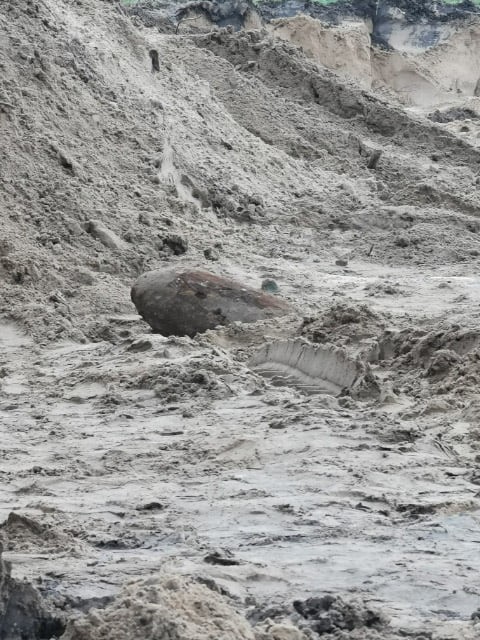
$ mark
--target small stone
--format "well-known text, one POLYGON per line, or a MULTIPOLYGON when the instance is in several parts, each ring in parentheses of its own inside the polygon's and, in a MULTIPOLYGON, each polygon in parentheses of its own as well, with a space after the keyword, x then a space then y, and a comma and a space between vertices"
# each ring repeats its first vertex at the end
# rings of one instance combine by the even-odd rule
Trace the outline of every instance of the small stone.
POLYGON ((138 219, 139 223, 144 225, 146 226, 150 226, 152 225, 152 221, 150 217, 147 213, 143 212, 141 212, 138 217, 138 219))
POLYGON ((261 287, 262 291, 263 291, 274 294, 279 292, 279 288, 275 280, 266 278, 262 282, 261 287))
POLYGON ((340 258, 335 261, 335 264, 338 266, 344 267, 348 266, 348 260, 343 258, 340 258))
POLYGON ((0 257, 6 256, 13 251, 13 244, 4 239, 0 239, 0 257))
POLYGON ((128 349, 126 350, 133 352, 142 352, 150 350, 153 346, 151 341, 147 339, 139 339, 135 341, 128 347, 128 349))
POLYGON ((370 169, 374 169, 376 168, 382 154, 382 150, 376 149, 371 152, 367 164, 367 168, 370 169))
POLYGON ((250 203, 257 206, 262 206, 264 205, 264 201, 262 197, 257 194, 253 194, 249 196, 249 203, 250 203))
POLYGON ((68 231, 71 235, 76 236, 82 235, 84 231, 83 230, 80 224, 75 220, 68 218, 67 218, 65 222, 65 225, 68 231))
POLYGON ((230 552, 227 552, 224 554, 216 551, 211 553, 204 557, 204 562, 214 565, 227 566, 236 566, 240 564, 240 562, 234 558, 230 552))
POLYGON ((476 609, 471 615, 471 619, 474 620, 480 620, 480 608, 476 609))
POLYGON ((152 49, 149 51, 149 55, 151 60, 151 69, 152 73, 158 72, 160 71, 159 60, 159 55, 157 50, 156 49, 152 49))
POLYGON ((284 429, 288 426, 287 425, 285 421, 280 419, 281 420, 275 420, 269 423, 269 428, 272 429, 284 429))
POLYGON ((408 247, 410 243, 410 242, 407 236, 401 235, 402 236, 398 236, 395 240, 395 245, 399 247, 404 248, 408 247))
POLYGON ((188 240, 183 238, 180 236, 171 234, 163 238, 163 249, 168 249, 176 256, 182 255, 187 252, 188 248, 188 240))
POLYGON ((146 511, 163 510, 165 509, 165 505, 157 501, 153 501, 140 505, 139 504, 136 508, 137 511, 146 511))
POLYGON ((209 260, 214 261, 218 261, 220 257, 219 253, 213 248, 207 248, 203 252, 206 259, 209 260))
POLYGON ((75 173, 75 169, 73 160, 62 150, 57 150, 57 156, 60 163, 62 167, 72 172, 73 173, 75 173))
POLYGON ((119 250, 124 248, 125 244, 114 232, 109 229, 99 220, 91 220, 86 223, 86 231, 91 235, 98 240, 105 246, 111 249, 119 250))

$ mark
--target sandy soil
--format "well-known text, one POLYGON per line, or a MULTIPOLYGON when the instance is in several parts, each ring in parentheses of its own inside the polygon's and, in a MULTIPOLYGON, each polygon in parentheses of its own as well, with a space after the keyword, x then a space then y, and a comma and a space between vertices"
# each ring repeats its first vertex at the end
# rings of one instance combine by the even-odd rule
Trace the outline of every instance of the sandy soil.
POLYGON ((416 40, 410 29, 393 43, 394 49, 385 50, 371 46, 371 25, 366 21, 348 21, 338 26, 327 25, 309 16, 299 15, 290 18, 274 20, 266 26, 275 36, 298 45, 317 62, 338 73, 354 80, 364 88, 380 91, 391 100, 426 110, 451 103, 465 102, 478 112, 479 107, 478 94, 480 90, 477 62, 479 55, 479 33, 480 25, 478 17, 473 17, 454 28, 451 23, 442 26, 450 36, 431 47, 411 50, 411 44, 416 40))
POLYGON ((475 638, 480 632, 478 571, 480 400, 479 161, 472 130, 460 131, 465 122, 436 123, 317 64, 293 45, 262 31, 172 35, 132 23, 112 1, 5 0, 0 7, 0 180, 0 280, 3 302, 0 324, 1 538, 14 578, 31 581, 68 626, 65 638, 121 638, 110 622, 121 619, 124 638, 137 638, 299 640, 310 638, 475 638), (153 335, 130 303, 130 286, 143 271, 168 266, 200 267, 259 288, 263 279, 272 278, 294 311, 285 318, 215 329, 193 339, 153 335), (160 71, 152 71, 150 50, 158 51, 160 71), (381 151, 377 165, 368 167, 374 151, 381 151), (305 603, 329 594, 333 599, 305 603))

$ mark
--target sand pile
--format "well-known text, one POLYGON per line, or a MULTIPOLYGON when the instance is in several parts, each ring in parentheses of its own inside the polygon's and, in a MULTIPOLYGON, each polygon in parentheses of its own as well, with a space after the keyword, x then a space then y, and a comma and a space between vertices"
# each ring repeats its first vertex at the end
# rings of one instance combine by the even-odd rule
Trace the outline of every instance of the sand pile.
POLYGON ((436 393, 445 393, 452 390, 458 393, 469 393, 477 382, 480 338, 478 328, 463 328, 448 325, 439 327, 407 328, 400 331, 388 330, 380 336, 372 359, 382 364, 389 362, 388 366, 401 372, 409 371, 410 381, 412 371, 417 371, 417 375, 427 379, 436 386, 436 393))
POLYGON ((254 608, 247 614, 253 623, 253 628, 245 617, 238 614, 225 597, 219 594, 214 584, 210 588, 194 580, 176 575, 163 575, 127 584, 111 605, 103 609, 92 610, 88 615, 71 622, 61 640, 135 640, 140 637, 145 640, 312 640, 319 638, 350 638, 360 640, 375 640, 381 637, 390 640, 400 638, 389 625, 385 616, 359 599, 348 601, 340 597, 327 595, 296 602, 291 605, 268 609, 254 608))
POLYGON ((115 601, 103 610, 92 611, 86 619, 71 623, 63 636, 63 640, 133 640, 141 637, 145 640, 222 640, 254 640, 254 634, 248 622, 234 611, 219 594, 202 585, 177 576, 166 576, 135 582, 127 585, 115 601))
POLYGON ((301 15, 292 18, 275 20, 268 24, 267 28, 275 37, 289 41, 302 48, 309 56, 322 65, 340 74, 355 80, 359 85, 368 89, 372 88, 373 78, 371 43, 370 35, 367 25, 363 22, 347 22, 337 27, 328 25, 308 16, 301 15))
MULTIPOLYGON (((458 222, 446 216, 439 227, 438 205, 475 213, 479 205, 469 186, 475 181, 469 166, 477 161, 474 150, 460 146, 454 137, 409 115, 307 60, 295 46, 275 40, 260 31, 237 34, 222 33, 182 40, 147 29, 139 30, 109 2, 74 4, 44 2, 34 12, 24 0, 2 4, 3 43, 0 54, 4 71, 0 89, 2 151, 1 166, 6 216, 2 216, 1 280, 6 312, 42 339, 69 337, 79 340, 98 339, 108 315, 135 312, 128 299, 128 287, 142 272, 176 262, 197 267, 211 263, 209 256, 218 254, 218 275, 246 276, 245 284, 259 287, 264 260, 252 261, 247 248, 238 253, 237 243, 255 248, 254 254, 281 258, 298 253, 291 239, 298 219, 312 229, 327 229, 327 237, 336 227, 352 225, 351 213, 358 214, 363 236, 350 238, 350 250, 367 252, 372 244, 388 244, 391 230, 377 227, 373 212, 389 204, 427 205, 411 213, 411 219, 430 221, 429 204, 435 205, 436 233, 427 232, 430 242, 443 239, 458 222), (282 242, 273 242, 268 228, 281 220, 282 242), (374 176, 367 165, 374 150, 383 151, 374 176), (162 64, 152 73, 151 51, 156 51, 162 64), (443 162, 459 169, 446 174, 443 162), (240 267, 248 261, 250 274, 240 267)), ((405 254, 412 261, 421 240, 411 239, 407 252, 385 247, 388 255, 405 254)), ((388 211, 380 225, 392 225, 394 217, 388 211)), ((461 240, 466 248, 473 246, 468 237, 461 240)))
POLYGON ((428 108, 435 105, 446 105, 468 99, 473 108, 478 109, 479 79, 478 66, 480 58, 479 37, 480 23, 478 17, 472 17, 468 20, 454 23, 448 38, 424 50, 414 51, 405 51, 405 46, 398 42, 395 52, 374 52, 372 66, 373 86, 382 86, 391 87, 405 104, 428 108))
POLYGON ((4 541, 4 546, 6 550, 27 551, 33 548, 37 549, 43 548, 46 553, 54 553, 59 550, 64 551, 68 549, 73 552, 80 542, 73 536, 66 533, 56 526, 52 525, 40 524, 32 519, 12 511, 5 522, 0 525, 0 534, 4 541))
MULTIPOLYGON (((293 17, 274 20, 267 24, 267 29, 277 37, 299 45, 313 60, 345 77, 352 78, 364 88, 377 90, 405 104, 425 108, 457 101, 463 97, 476 97, 480 91, 478 67, 480 58, 478 31, 480 27, 478 17, 445 25, 449 36, 426 47, 415 48, 416 36, 414 31, 403 32, 401 26, 393 27, 389 37, 393 46, 387 50, 372 46, 371 25, 368 20, 355 22, 347 20, 339 25, 327 24, 309 16, 298 15, 293 17)), ((477 110, 479 105, 474 100, 477 110)))
POLYGON ((372 338, 380 337, 387 322, 386 318, 374 312, 368 304, 360 304, 352 300, 343 300, 335 303, 315 316, 305 318, 300 329, 301 335, 316 343, 326 343, 331 342, 345 347, 353 354, 361 353, 370 349, 372 338))

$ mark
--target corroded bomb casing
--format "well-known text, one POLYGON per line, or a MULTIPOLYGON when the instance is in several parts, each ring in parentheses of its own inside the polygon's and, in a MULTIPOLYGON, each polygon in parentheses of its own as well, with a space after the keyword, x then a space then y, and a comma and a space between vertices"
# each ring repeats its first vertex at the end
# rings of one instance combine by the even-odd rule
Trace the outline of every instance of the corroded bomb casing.
POLYGON ((153 331, 165 335, 192 336, 220 325, 226 325, 236 321, 248 323, 287 313, 290 309, 286 303, 275 297, 245 286, 235 281, 202 271, 169 269, 148 272, 142 275, 132 287, 131 298, 138 312, 151 327, 153 331))

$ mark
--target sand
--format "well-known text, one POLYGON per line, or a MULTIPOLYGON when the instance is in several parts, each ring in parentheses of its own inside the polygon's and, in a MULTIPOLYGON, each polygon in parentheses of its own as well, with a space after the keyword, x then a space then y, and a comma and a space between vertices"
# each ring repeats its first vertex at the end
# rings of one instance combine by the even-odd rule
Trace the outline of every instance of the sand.
MULTIPOLYGON (((438 122, 428 117, 444 101, 406 106, 395 94, 355 78, 360 62, 351 50, 340 76, 287 40, 277 39, 269 30, 181 29, 179 33, 147 26, 107 0, 4 0, 0 6, 0 285, 3 304, 0 323, 1 535, 14 580, 34 583, 49 610, 69 638, 158 637, 274 640, 431 638, 464 640, 478 636, 479 417, 479 165, 475 117, 438 122), (166 268, 207 270, 258 290, 266 279, 276 281, 278 297, 293 309, 288 315, 248 325, 234 322, 191 338, 153 335, 130 302, 130 286, 146 271, 166 268), (146 614, 148 633, 139 631, 146 614)), ((469 77, 462 78, 465 93, 448 100, 448 108, 474 104, 469 77)), ((432 58, 430 77, 441 85, 440 48, 420 54, 432 58)))

